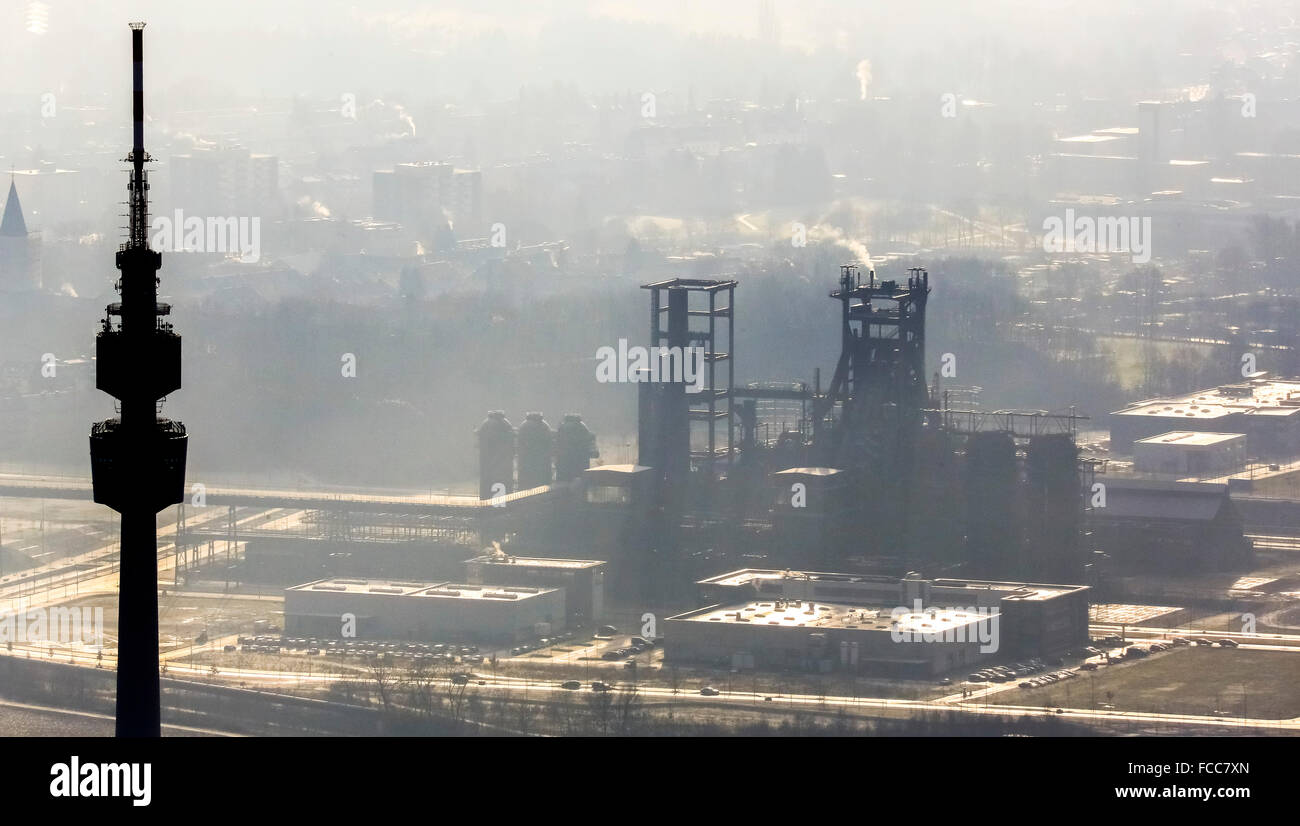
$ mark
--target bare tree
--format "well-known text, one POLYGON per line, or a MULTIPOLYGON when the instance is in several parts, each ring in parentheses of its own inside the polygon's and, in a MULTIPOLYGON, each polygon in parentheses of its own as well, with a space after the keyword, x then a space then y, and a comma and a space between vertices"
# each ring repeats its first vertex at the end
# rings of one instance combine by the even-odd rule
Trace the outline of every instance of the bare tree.
POLYGON ((383 709, 387 712, 391 708, 393 693, 397 685, 397 676, 387 661, 381 657, 373 657, 367 663, 367 670, 375 692, 383 709))

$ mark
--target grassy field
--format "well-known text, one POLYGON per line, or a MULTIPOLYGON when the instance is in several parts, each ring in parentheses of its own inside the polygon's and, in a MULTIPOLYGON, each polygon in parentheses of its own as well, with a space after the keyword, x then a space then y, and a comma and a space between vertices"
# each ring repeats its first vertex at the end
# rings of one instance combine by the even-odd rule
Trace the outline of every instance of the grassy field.
POLYGON ((1102 708, 1107 702, 1119 710, 1181 714, 1234 716, 1264 719, 1288 719, 1300 716, 1300 657, 1293 653, 1196 647, 1177 649, 1137 661, 1105 667, 1074 679, 1039 688, 1002 692, 989 699, 990 704, 1082 708, 1102 708))

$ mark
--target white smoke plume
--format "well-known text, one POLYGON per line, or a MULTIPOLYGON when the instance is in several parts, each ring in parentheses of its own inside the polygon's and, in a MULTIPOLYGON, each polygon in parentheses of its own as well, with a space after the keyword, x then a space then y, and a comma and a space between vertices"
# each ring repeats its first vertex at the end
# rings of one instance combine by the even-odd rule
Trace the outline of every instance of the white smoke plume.
POLYGON ((810 240, 828 241, 849 251, 857 262, 869 267, 871 263, 871 257, 867 246, 862 242, 856 239, 850 238, 838 227, 824 223, 820 223, 809 229, 809 236, 810 240))
POLYGON ((856 65, 855 75, 859 83, 860 91, 860 99, 865 101, 872 77, 872 73, 870 61, 864 58, 856 65))
POLYGON ((305 195, 297 200, 297 204, 305 210, 311 212, 314 216, 322 218, 328 218, 332 215, 330 209, 320 202, 312 199, 305 195))

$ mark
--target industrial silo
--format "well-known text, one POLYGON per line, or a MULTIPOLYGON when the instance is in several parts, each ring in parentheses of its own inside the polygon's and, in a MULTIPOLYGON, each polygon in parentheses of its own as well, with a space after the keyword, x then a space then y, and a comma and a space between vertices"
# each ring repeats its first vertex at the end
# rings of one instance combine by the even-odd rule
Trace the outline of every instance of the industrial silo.
POLYGON ((529 412, 518 429, 517 438, 517 467, 519 488, 523 490, 551 484, 553 476, 554 433, 541 412, 529 412))
POLYGON ((956 448, 958 437, 939 427, 927 426, 919 428, 912 462, 910 503, 906 511, 908 521, 906 546, 911 561, 917 565, 952 564, 961 561, 964 555, 965 512, 961 506, 963 489, 961 461, 956 448))
POLYGON ((595 445, 595 438, 583 422, 581 416, 571 414, 565 416, 555 435, 555 479, 557 483, 569 482, 581 475, 590 465, 590 459, 599 455, 595 445))
POLYGON ((1013 576, 1019 566, 1021 544, 1018 499, 1019 491, 1015 441, 1010 434, 1003 432, 984 432, 971 435, 967 441, 963 478, 966 495, 966 551, 972 573, 978 578, 1001 578, 1013 576))
POLYGON ((1025 487, 1028 543, 1033 575, 1037 580, 1058 583, 1079 583, 1083 581, 1083 560, 1081 552, 1082 493, 1079 476, 1078 451, 1075 441, 1069 434, 1051 434, 1032 438, 1027 446, 1025 487))
POLYGON ((514 491, 514 470, 515 430, 502 411, 491 411, 477 430, 480 465, 480 498, 486 500, 503 493, 514 491))

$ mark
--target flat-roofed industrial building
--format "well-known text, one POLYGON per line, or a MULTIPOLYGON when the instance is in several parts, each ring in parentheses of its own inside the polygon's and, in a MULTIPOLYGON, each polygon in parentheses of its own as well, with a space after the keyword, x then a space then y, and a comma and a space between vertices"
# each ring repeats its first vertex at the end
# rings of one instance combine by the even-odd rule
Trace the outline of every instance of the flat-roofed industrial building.
POLYGON ((449 582, 420 582, 333 578, 301 584, 285 590, 285 633, 341 638, 345 614, 354 617, 357 638, 441 641, 460 641, 506 644, 560 631, 565 627, 564 590, 526 586, 481 585, 449 582))
POLYGON ((605 562, 597 560, 519 556, 503 554, 488 554, 465 561, 467 582, 484 585, 523 585, 547 588, 563 588, 569 624, 581 625, 601 622, 604 612, 605 562))
POLYGON ((1244 534, 1245 523, 1229 493, 1229 485, 1213 483, 1147 480, 1112 477, 1105 480, 1105 506, 1093 508, 1089 516, 1094 545, 1108 554, 1117 570, 1124 573, 1177 573, 1182 575, 1219 571, 1245 570, 1254 563, 1253 544, 1244 534))
POLYGON ((1241 469, 1247 461, 1247 440, 1245 434, 1177 430, 1138 440, 1133 447, 1134 469, 1139 472, 1185 477, 1192 476, 1202 477, 1224 475, 1241 469))
POLYGON ((1179 396, 1139 401, 1110 414, 1111 452, 1128 456, 1138 441, 1174 431, 1188 431, 1245 434, 1252 453, 1262 458, 1295 456, 1300 452, 1300 380, 1256 378, 1242 383, 1217 387, 1179 396))
POLYGON ((1088 590, 1087 586, 923 578, 914 573, 902 578, 880 576, 747 568, 699 581, 701 608, 667 619, 664 656, 670 662, 825 671, 840 670, 898 676, 924 677, 967 666, 983 659, 1053 655, 1088 644, 1088 590))
POLYGON ((985 656, 979 649, 995 640, 1000 620, 996 610, 983 612, 943 609, 893 614, 891 608, 777 599, 707 607, 669 618, 665 638, 665 659, 670 664, 681 662, 712 664, 720 667, 820 671, 846 670, 905 677, 924 677, 974 664, 985 656))

